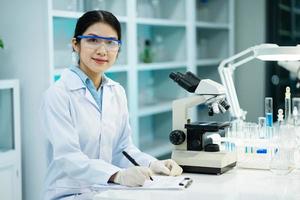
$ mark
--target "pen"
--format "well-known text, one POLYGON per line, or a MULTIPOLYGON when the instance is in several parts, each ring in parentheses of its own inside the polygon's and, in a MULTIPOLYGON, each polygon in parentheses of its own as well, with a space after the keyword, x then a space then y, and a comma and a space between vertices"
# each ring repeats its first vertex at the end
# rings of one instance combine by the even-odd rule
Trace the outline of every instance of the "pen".
MULTIPOLYGON (((136 166, 140 166, 126 151, 122 151, 123 155, 134 165, 136 166)), ((149 176, 151 181, 153 181, 153 178, 150 176, 149 176)))

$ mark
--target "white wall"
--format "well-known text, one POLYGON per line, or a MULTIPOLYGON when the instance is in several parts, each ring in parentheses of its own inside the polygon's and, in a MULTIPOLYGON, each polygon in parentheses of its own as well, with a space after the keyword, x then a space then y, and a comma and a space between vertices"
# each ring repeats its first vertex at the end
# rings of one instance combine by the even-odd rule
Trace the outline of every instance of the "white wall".
POLYGON ((38 111, 41 95, 48 85, 47 65, 48 61, 47 44, 47 0, 1 0, 0 5, 0 35, 4 41, 5 45, 5 50, 0 50, 0 79, 16 78, 20 80, 21 98, 21 124, 22 146, 23 200, 41 200, 41 192, 43 185, 43 180, 46 169, 46 161, 44 152, 43 137, 38 128, 38 111))
MULTIPOLYGON (((247 121, 257 122, 257 117, 264 116, 264 108, 265 86, 265 62, 255 60, 248 63, 242 66, 236 70, 235 83, 241 108, 248 111, 247 117, 247 121)), ((239 52, 249 47, 259 44, 264 43, 266 39, 266 0, 236 0, 235 13, 236 11, 235 22, 235 30, 236 42, 235 51, 239 52)))

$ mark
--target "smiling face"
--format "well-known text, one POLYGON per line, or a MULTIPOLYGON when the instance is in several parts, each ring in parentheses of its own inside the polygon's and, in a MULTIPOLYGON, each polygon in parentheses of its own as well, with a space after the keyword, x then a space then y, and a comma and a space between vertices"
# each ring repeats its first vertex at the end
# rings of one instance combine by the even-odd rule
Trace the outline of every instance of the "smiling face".
MULTIPOLYGON (((77 43, 75 38, 73 38, 72 43, 73 49, 78 53, 80 60, 79 67, 90 77, 98 77, 104 72, 112 66, 115 62, 118 52, 119 51, 107 51, 106 45, 101 45, 96 48, 92 48, 88 45, 86 40, 81 39, 79 44, 77 43)), ((98 22, 88 27, 82 35, 92 35, 105 37, 109 37, 113 38, 118 39, 117 32, 111 26, 107 24, 102 22, 98 22)))

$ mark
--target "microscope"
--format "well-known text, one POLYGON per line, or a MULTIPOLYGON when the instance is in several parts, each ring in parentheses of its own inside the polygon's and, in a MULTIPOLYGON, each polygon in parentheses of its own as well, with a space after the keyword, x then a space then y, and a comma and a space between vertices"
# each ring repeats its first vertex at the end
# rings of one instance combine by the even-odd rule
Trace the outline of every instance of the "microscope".
POLYGON ((190 93, 194 93, 195 95, 173 101, 172 109, 173 109, 172 117, 173 123, 172 131, 169 136, 170 141, 174 146, 175 148, 172 152, 172 159, 176 161, 183 169, 184 172, 212 174, 221 174, 231 169, 236 165, 237 157, 235 152, 220 151, 220 147, 219 144, 215 144, 212 138, 215 134, 219 136, 230 126, 230 122, 191 122, 188 116, 188 109, 194 106, 204 104, 208 106, 208 114, 210 115, 226 112, 230 107, 225 98, 225 90, 222 85, 209 79, 204 79, 200 80, 197 76, 190 72, 183 74, 179 72, 175 73, 173 72, 168 76, 190 93))

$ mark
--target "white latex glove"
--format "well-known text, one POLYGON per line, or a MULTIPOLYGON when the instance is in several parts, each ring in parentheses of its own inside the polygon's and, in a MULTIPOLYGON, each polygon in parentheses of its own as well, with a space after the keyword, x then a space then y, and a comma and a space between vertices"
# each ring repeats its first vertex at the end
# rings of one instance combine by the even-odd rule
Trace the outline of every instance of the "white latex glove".
POLYGON ((135 166, 136 167, 132 167, 125 169, 124 169, 118 172, 117 173, 113 181, 115 183, 126 186, 133 186, 131 187, 138 186, 142 186, 147 179, 150 179, 151 174, 152 176, 152 171, 148 168, 147 167, 135 166))
POLYGON ((170 176, 177 176, 181 175, 183 170, 182 169, 175 161, 171 159, 166 159, 168 160, 162 160, 152 161, 150 164, 150 168, 153 172, 153 173, 169 175, 170 176))

